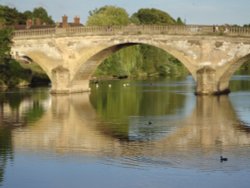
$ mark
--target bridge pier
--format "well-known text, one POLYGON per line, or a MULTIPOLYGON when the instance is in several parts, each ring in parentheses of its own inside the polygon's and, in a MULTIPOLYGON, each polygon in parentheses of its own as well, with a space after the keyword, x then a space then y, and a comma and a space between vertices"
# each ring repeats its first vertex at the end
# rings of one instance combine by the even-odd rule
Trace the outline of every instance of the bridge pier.
POLYGON ((56 94, 66 94, 70 93, 70 74, 68 69, 60 65, 61 66, 58 66, 52 70, 52 81, 51 79, 52 84, 52 88, 51 93, 56 94))
POLYGON ((224 84, 225 87, 220 87, 220 83, 217 78, 216 75, 216 70, 208 66, 204 66, 204 67, 198 70, 197 73, 197 77, 196 90, 195 94, 198 95, 224 95, 230 93, 230 91, 228 87, 228 84, 224 84))
POLYGON ((78 93, 85 92, 89 91, 89 80, 84 80, 70 81, 70 71, 62 66, 59 66, 52 70, 52 86, 51 93, 54 94, 65 94, 78 93))

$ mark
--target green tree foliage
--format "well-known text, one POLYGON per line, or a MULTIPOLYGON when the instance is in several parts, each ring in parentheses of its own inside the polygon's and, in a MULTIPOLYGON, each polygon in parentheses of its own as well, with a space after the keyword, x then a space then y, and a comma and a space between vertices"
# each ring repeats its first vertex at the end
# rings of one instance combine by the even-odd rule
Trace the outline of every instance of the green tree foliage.
POLYGON ((184 25, 186 23, 183 21, 182 20, 180 17, 178 17, 176 22, 177 22, 178 25, 184 25))
POLYGON ((91 26, 93 25, 104 26, 123 25, 127 25, 130 23, 129 16, 125 9, 113 6, 106 6, 99 8, 89 12, 90 15, 87 22, 87 25, 91 26))
POLYGON ((24 80, 28 82, 32 79, 31 78, 32 75, 30 70, 27 70, 23 69, 17 61, 10 59, 9 60, 2 64, 0 64, 0 80, 2 80, 6 86, 11 87, 15 87, 21 82, 19 81, 24 81, 24 80))
POLYGON ((34 8, 34 10, 32 11, 19 12, 16 8, 11 8, 7 6, 4 6, 0 5, 0 26, 7 26, 24 25, 26 24, 27 19, 30 19, 34 20, 37 18, 38 18, 42 21, 41 22, 49 25, 54 24, 54 22, 51 17, 52 16, 49 16, 46 10, 42 7, 34 8))
POLYGON ((29 10, 28 10, 23 13, 26 18, 29 19, 33 19, 33 12, 29 10))
POLYGON ((26 20, 25 14, 24 16, 22 13, 18 12, 16 8, 11 8, 7 6, 4 6, 0 5, 0 22, 2 26, 10 26, 22 24, 25 24, 26 20))
POLYGON ((12 35, 12 31, 11 30, 6 28, 7 29, 0 29, 0 79, 2 83, 2 85, 6 85, 10 87, 14 87, 14 86, 18 85, 20 80, 28 80, 29 78, 30 72, 26 70, 23 70, 19 63, 12 59, 11 58, 10 53, 11 39, 12 35))
POLYGON ((125 76, 125 75, 129 76, 133 75, 134 76, 138 75, 142 71, 138 70, 141 68, 142 60, 143 58, 141 53, 140 52, 140 47, 138 44, 137 46, 133 46, 125 48, 115 53, 108 58, 100 65, 95 74, 97 76, 109 75, 116 76, 125 76))
POLYGON ((250 60, 246 61, 236 72, 236 74, 241 75, 250 75, 250 60))
POLYGON ((153 9, 141 9, 137 12, 132 15, 131 19, 133 22, 134 20, 136 24, 143 24, 143 25, 152 24, 160 25, 165 24, 176 24, 176 21, 167 13, 163 11, 157 9, 151 8, 153 9))
POLYGON ((10 60, 10 55, 11 41, 12 31, 9 29, 0 29, 0 64, 1 64, 8 60, 9 58, 10 60))
POLYGON ((54 22, 51 17, 52 16, 49 16, 46 10, 42 7, 37 7, 39 8, 34 8, 33 12, 31 15, 30 13, 26 11, 26 16, 30 16, 28 17, 32 16, 33 19, 39 18, 42 22, 42 23, 49 24, 49 25, 54 24, 54 22))

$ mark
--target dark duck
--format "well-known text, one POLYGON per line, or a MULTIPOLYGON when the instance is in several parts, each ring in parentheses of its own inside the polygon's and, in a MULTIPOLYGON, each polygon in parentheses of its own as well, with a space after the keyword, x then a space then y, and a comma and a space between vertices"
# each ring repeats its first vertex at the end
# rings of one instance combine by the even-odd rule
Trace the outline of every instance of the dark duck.
POLYGON ((220 157, 220 162, 223 162, 228 161, 228 158, 221 156, 220 157))

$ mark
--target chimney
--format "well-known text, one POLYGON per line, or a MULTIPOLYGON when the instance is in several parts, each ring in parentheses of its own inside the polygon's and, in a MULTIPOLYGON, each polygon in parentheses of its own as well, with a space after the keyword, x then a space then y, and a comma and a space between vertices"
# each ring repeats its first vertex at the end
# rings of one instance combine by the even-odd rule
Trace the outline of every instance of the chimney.
POLYGON ((42 24, 41 23, 41 19, 40 18, 36 18, 35 21, 35 25, 37 26, 41 26, 42 24))
POLYGON ((76 16, 74 18, 74 25, 79 26, 80 24, 80 17, 76 16))
POLYGON ((62 18, 62 26, 63 28, 67 28, 68 26, 68 18, 65 14, 62 18))
POLYGON ((26 19, 26 29, 30 29, 32 27, 33 23, 32 19, 28 19, 27 21, 26 19))

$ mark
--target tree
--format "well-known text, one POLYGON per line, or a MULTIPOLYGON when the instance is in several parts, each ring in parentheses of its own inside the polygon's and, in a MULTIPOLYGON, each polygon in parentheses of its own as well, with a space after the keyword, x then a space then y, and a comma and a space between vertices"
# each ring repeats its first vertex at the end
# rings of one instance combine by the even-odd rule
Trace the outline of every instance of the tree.
POLYGON ((33 17, 33 12, 29 10, 25 11, 23 14, 26 18, 27 19, 32 19, 33 17))
MULTIPOLYGON (((52 16, 49 16, 46 10, 42 7, 37 7, 39 8, 34 8, 33 13, 32 15, 33 19, 38 18, 43 22, 41 23, 45 23, 51 25, 49 24, 54 24, 54 22, 51 17, 52 16)), ((26 11, 26 15, 29 16, 30 16, 28 11, 27 13, 26 11)))
POLYGON ((141 24, 146 24, 144 25, 151 24, 155 24, 159 25, 166 24, 176 24, 176 22, 169 14, 165 12, 154 8, 150 9, 146 8, 148 9, 141 9, 137 11, 139 12, 134 13, 131 18, 132 21, 136 21, 135 24, 139 22, 141 24))
POLYGON ((96 25, 100 26, 104 26, 123 25, 128 25, 130 22, 129 16, 125 9, 113 6, 105 6, 100 8, 89 12, 90 16, 89 16, 87 21, 87 25, 91 26, 96 25))
POLYGON ((184 25, 185 24, 179 16, 177 19, 177 24, 180 25, 184 25))
POLYGON ((18 12, 16 8, 11 8, 7 6, 4 6, 0 5, 0 16, 1 24, 5 26, 11 26, 19 24, 24 24, 26 20, 23 14, 19 12, 18 12))
POLYGON ((36 20, 34 19, 38 18, 40 19, 42 23, 50 24, 54 24, 54 22, 51 17, 50 15, 49 17, 47 11, 43 8, 42 7, 34 8, 33 12, 28 10, 23 13, 18 11, 16 8, 11 8, 7 6, 4 6, 0 5, 0 26, 5 27, 3 26, 12 27, 16 25, 25 25, 27 20, 27 19, 31 19, 36 20))
POLYGON ((0 29, 0 63, 4 63, 6 60, 10 59, 10 53, 11 45, 11 41, 12 31, 9 29, 0 29))

